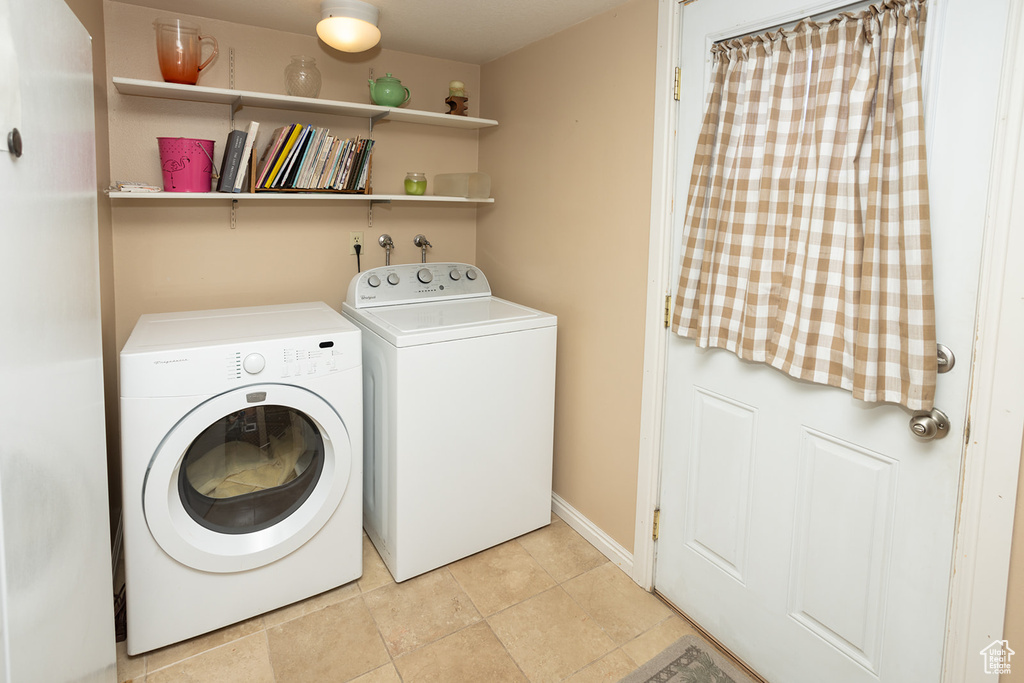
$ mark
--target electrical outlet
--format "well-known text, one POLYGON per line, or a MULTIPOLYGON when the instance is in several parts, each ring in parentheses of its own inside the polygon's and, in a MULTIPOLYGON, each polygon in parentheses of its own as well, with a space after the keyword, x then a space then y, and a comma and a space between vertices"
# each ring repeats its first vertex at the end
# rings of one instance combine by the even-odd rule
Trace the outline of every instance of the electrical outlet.
POLYGON ((350 255, 356 255, 355 246, 364 244, 364 233, 361 231, 351 231, 350 234, 350 255))

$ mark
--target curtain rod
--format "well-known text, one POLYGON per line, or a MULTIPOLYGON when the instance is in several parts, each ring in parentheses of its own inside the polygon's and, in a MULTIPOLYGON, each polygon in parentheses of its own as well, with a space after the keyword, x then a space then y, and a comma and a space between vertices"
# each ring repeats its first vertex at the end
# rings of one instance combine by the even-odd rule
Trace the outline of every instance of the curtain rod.
POLYGON ((716 45, 737 39, 749 36, 755 36, 787 28, 793 28, 803 20, 820 21, 823 19, 830 19, 844 12, 859 10, 869 7, 874 4, 877 4, 878 0, 858 0, 831 10, 826 11, 810 16, 790 21, 765 28, 741 33, 728 37, 717 40, 712 45, 716 45))

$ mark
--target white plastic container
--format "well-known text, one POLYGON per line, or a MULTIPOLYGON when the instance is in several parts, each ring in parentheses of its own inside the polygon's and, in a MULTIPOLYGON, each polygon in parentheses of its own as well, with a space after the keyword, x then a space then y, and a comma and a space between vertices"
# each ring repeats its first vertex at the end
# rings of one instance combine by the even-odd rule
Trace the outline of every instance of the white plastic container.
POLYGON ((476 198, 490 198, 490 177, 485 173, 475 172, 473 173, 461 173, 439 174, 435 176, 433 184, 433 193, 437 196, 446 196, 476 198))

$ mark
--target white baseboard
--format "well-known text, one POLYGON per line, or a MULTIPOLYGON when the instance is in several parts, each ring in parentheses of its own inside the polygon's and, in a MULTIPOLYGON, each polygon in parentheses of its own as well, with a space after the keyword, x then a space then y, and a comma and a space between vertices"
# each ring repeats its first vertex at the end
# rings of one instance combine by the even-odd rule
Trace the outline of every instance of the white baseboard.
POLYGON ((555 493, 552 493, 552 511, 628 575, 632 578, 633 564, 633 555, 606 533, 555 493))

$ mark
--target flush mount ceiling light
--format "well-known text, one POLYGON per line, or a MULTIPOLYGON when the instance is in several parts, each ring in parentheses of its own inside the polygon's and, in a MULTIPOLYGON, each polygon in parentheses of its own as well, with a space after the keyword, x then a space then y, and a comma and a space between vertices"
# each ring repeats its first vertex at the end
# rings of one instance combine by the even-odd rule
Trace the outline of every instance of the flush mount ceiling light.
POLYGON ((321 7, 322 18, 318 23, 316 28, 318 36, 327 44, 336 49, 347 52, 362 52, 376 45, 380 41, 381 33, 377 26, 379 11, 374 5, 358 0, 323 0, 321 7))

